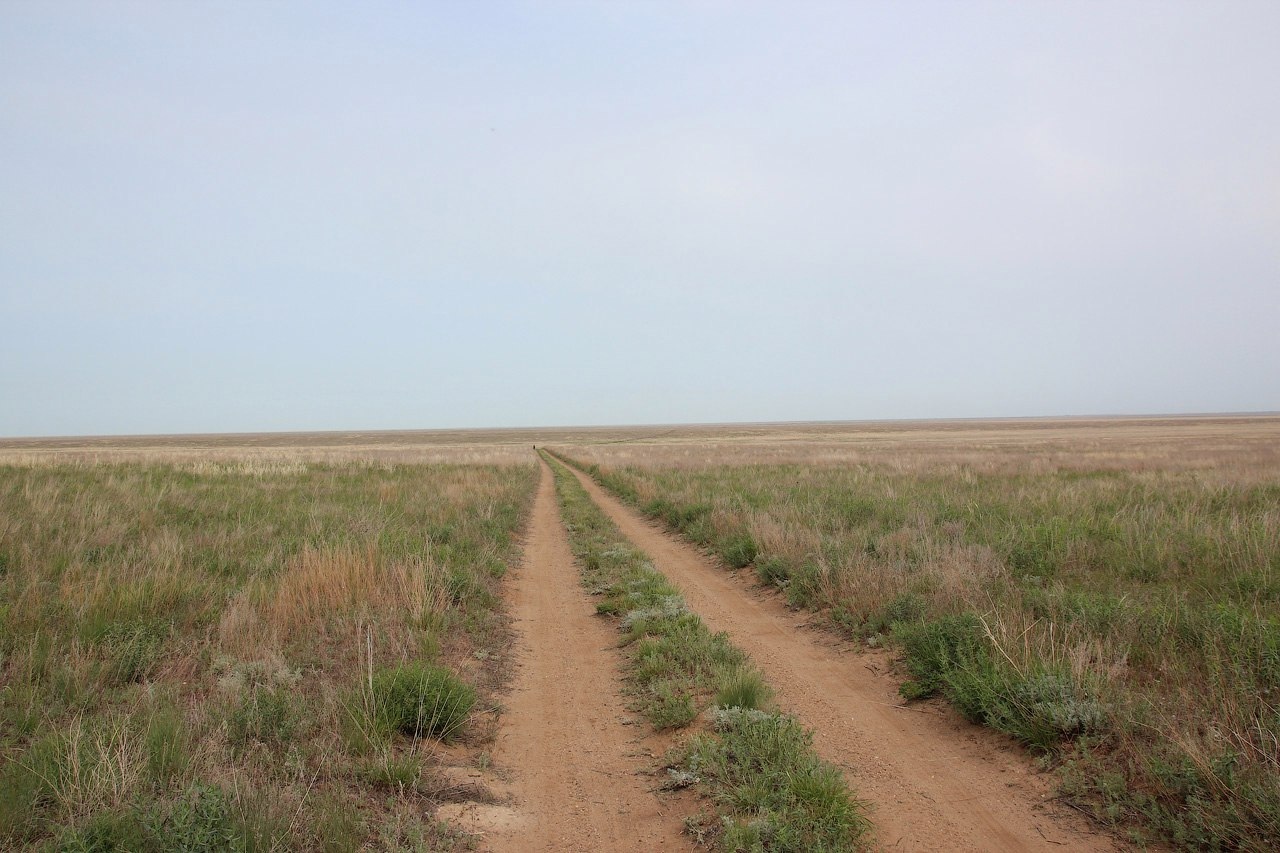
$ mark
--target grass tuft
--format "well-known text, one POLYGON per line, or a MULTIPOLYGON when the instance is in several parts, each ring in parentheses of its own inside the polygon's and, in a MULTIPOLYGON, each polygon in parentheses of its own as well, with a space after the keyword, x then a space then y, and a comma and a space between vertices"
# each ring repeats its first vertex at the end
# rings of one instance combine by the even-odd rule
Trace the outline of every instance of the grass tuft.
POLYGON ((384 730, 398 732, 415 738, 426 737, 448 740, 459 734, 477 698, 475 689, 458 678, 446 668, 428 663, 410 663, 375 673, 372 680, 372 693, 377 721, 384 730))
POLYGON ((772 697, 772 689, 768 686, 760 672, 750 667, 739 666, 722 673, 714 703, 721 708, 764 709, 772 697))

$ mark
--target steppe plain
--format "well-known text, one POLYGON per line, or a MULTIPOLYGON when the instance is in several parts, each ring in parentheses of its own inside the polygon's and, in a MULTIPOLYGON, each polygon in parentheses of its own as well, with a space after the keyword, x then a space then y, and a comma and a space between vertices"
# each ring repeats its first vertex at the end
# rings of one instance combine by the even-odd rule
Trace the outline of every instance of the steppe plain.
POLYGON ((0 844, 20 849, 212 849, 675 849, 700 845, 766 849, 975 849, 1275 849, 1280 835, 1280 416, 1209 416, 32 439, 0 440, 0 844), (809 738, 829 820, 818 835, 788 835, 796 800, 780 805, 712 761, 727 680, 762 688, 734 705, 793 721, 809 738), (674 675, 636 686, 664 619, 725 638, 733 666, 688 667, 691 681, 671 695, 674 675), (583 579, 631 547, 639 572, 658 571, 681 603, 637 630, 639 608, 611 616, 610 581, 583 579), (425 679, 443 692, 429 719, 395 717, 397 696, 425 679), (603 551, 582 542, 590 517, 598 514, 603 551))

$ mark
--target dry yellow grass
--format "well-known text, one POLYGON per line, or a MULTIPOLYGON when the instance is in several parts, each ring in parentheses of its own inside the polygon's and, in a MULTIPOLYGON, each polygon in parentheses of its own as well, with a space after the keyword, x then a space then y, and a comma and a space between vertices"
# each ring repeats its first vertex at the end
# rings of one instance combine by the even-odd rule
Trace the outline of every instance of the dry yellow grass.
POLYGON ((628 435, 591 436, 574 433, 548 437, 547 444, 570 449, 576 459, 617 468, 632 464, 650 468, 706 467, 711 465, 782 464, 829 466, 872 464, 906 472, 935 468, 967 468, 981 472, 1033 473, 1054 470, 1200 471, 1209 477, 1251 481, 1280 471, 1280 416, 1191 416, 1159 418, 1059 419, 787 424, 748 426, 654 428, 638 429, 628 435))
POLYGON ((324 630, 330 623, 398 614, 401 619, 412 624, 434 614, 444 613, 448 606, 447 586, 439 566, 420 554, 394 560, 382 559, 374 548, 354 549, 346 545, 326 548, 307 547, 289 560, 261 609, 264 621, 284 639, 292 639, 301 631, 324 630))

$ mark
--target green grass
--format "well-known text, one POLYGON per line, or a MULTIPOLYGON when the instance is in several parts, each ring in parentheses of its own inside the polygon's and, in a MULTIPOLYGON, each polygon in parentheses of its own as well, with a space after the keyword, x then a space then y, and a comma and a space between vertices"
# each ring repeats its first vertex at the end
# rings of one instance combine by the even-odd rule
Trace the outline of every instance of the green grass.
POLYGON ((564 520, 585 587, 598 597, 597 613, 617 620, 622 644, 628 653, 627 679, 638 706, 655 730, 680 729, 694 722, 702 711, 713 709, 713 731, 696 736, 678 751, 672 770, 685 779, 697 779, 718 807, 723 819, 695 822, 694 830, 705 841, 715 838, 725 851, 846 851, 860 848, 869 824, 839 771, 819 760, 813 752, 810 734, 791 717, 766 711, 772 694, 761 674, 724 634, 713 634, 686 606, 677 590, 652 565, 645 555, 628 542, 565 467, 544 455, 553 469, 564 520))
POLYGON ((969 718, 1011 734, 1062 768, 1066 790, 1076 804, 1140 837, 1162 838, 1191 850, 1280 848, 1280 527, 1280 479, 1265 472, 1163 470, 1155 466, 1097 469, 1084 462, 1021 468, 928 462, 918 455, 909 464, 652 466, 587 465, 583 468, 616 494, 737 568, 750 568, 761 582, 781 588, 793 605, 823 610, 844 630, 875 645, 887 642, 900 652, 911 678, 902 686, 905 697, 945 696, 969 718))
POLYGON ((421 819, 430 813, 430 793, 415 792, 417 822, 393 817, 398 794, 363 771, 377 754, 410 765, 430 746, 414 737, 454 734, 459 706, 451 703, 444 728, 428 720, 371 726, 371 674, 447 666, 482 693, 496 685, 498 660, 486 651, 502 639, 497 582, 516 553, 518 530, 532 501, 535 471, 531 465, 136 463, 0 466, 0 843, 5 850, 348 849, 387 838, 452 846, 462 837, 421 819), (339 803, 350 819, 336 820, 316 804, 339 803))
POLYGON ((809 853, 847 851, 867 827, 860 803, 852 799, 839 770, 818 760, 812 749, 812 734, 788 716, 733 706, 716 712, 711 732, 699 735, 683 748, 680 765, 684 771, 708 782, 716 800, 725 806, 729 818, 722 825, 721 845, 724 850, 773 851, 780 853, 809 853))
POLYGON ((375 719, 384 729, 417 738, 425 736, 447 741, 459 734, 477 698, 474 688, 443 667, 419 662, 415 662, 376 672, 373 676, 371 688, 375 707, 375 719))
POLYGON ((759 672, 752 668, 739 666, 722 672, 714 703, 720 708, 738 708, 756 710, 762 710, 767 707, 772 697, 772 691, 759 672))

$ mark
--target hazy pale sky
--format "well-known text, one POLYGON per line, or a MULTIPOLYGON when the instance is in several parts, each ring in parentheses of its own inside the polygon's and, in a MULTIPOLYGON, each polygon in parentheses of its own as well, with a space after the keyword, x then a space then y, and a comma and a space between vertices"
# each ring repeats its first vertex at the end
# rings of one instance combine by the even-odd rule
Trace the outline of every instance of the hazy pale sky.
POLYGON ((804 2, 79 3, 0 2, 0 436, 1274 410, 1280 401, 1280 2, 804 2))

